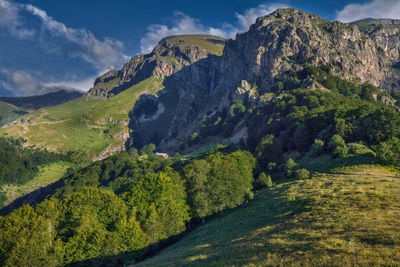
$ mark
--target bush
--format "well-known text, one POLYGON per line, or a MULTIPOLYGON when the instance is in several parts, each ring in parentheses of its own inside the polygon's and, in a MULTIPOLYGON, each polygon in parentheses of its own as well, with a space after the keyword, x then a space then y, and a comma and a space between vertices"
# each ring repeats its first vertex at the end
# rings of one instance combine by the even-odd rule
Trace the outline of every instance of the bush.
POLYGON ((335 135, 334 134, 328 144, 329 149, 332 151, 333 151, 338 147, 345 147, 346 144, 344 140, 340 135, 336 134, 335 135))
POLYGON ((262 173, 260 173, 257 179, 255 184, 257 188, 259 188, 272 187, 273 183, 272 184, 272 180, 270 176, 265 174, 263 171, 262 173))
POLYGON ((313 145, 312 143, 311 149, 310 151, 312 156, 316 157, 322 154, 323 154, 324 150, 324 145, 325 145, 324 141, 323 141, 319 139, 315 139, 313 145))
POLYGON ((307 169, 301 168, 303 169, 299 169, 295 171, 295 178, 300 179, 306 179, 310 178, 310 173, 307 169))
POLYGON ((400 139, 395 137, 394 137, 384 142, 381 142, 376 148, 376 153, 377 157, 381 162, 385 164, 389 164, 393 165, 400 166, 400 139))
POLYGON ((348 154, 348 149, 346 147, 342 147, 338 146, 339 147, 336 147, 332 153, 334 157, 339 158, 343 158, 347 156, 348 154))
POLYGON ((141 154, 143 155, 147 154, 145 155, 153 154, 156 148, 156 147, 153 143, 149 143, 151 144, 148 144, 142 147, 142 149, 140 151, 141 154))
POLYGON ((294 174, 294 171, 297 166, 297 164, 293 159, 289 158, 286 162, 284 166, 285 171, 286 175, 288 178, 292 178, 294 174))

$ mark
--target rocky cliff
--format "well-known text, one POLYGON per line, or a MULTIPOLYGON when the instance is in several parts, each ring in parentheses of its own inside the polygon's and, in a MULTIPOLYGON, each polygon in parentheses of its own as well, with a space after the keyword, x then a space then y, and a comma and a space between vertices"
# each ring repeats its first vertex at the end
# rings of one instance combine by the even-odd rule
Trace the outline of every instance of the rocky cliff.
POLYGON ((87 97, 106 98, 119 93, 133 85, 150 77, 163 78, 171 75, 179 71, 186 66, 190 66, 194 63, 211 55, 220 55, 224 46, 225 39, 213 36, 205 35, 188 35, 184 36, 174 36, 163 39, 151 53, 147 55, 136 55, 127 63, 123 67, 120 71, 112 70, 106 73, 95 80, 94 87, 87 92, 87 97))
MULTIPOLYGON (((120 71, 111 71, 97 79, 94 87, 88 92, 87 96, 104 98, 117 94, 132 85, 152 76, 163 79, 164 88, 155 95, 143 95, 130 114, 130 126, 133 130, 132 143, 138 146, 150 141, 159 144, 161 148, 170 150, 185 146, 190 138, 195 138, 207 118, 226 116, 231 105, 240 100, 255 106, 260 100, 260 94, 281 90, 282 82, 291 79, 291 75, 309 65, 328 67, 331 74, 342 78, 360 83, 369 83, 389 91, 400 90, 398 66, 400 42, 400 30, 398 21, 365 21, 348 24, 321 19, 318 15, 308 13, 295 9, 279 9, 269 15, 258 19, 247 32, 238 34, 234 40, 225 40, 210 36, 179 36, 167 38, 161 41, 151 54, 134 56, 120 71)), ((229 138, 236 142, 247 135, 243 122, 238 122, 229 138)), ((311 77, 301 82, 298 87, 321 87, 311 77)))

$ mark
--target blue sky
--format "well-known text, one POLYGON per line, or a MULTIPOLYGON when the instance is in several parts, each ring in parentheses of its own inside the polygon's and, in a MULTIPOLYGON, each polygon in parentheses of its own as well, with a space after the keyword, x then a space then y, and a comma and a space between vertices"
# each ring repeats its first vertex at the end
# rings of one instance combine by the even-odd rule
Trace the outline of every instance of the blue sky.
POLYGON ((400 18, 400 0, 354 0, 350 1, 316 0, 304 1, 284 0, 280 1, 236 0, 225 1, 217 0, 190 1, 176 0, 165 1, 159 0, 17 0, 0 0, 0 95, 27 95, 40 94, 66 87, 88 90, 93 82, 94 77, 112 68, 119 68, 135 54, 149 52, 160 39, 168 35, 188 33, 206 33, 218 35, 228 38, 234 38, 237 32, 247 30, 250 24, 254 22, 256 17, 267 14, 280 7, 293 7, 318 14, 324 18, 346 22, 366 17, 387 18, 400 18))

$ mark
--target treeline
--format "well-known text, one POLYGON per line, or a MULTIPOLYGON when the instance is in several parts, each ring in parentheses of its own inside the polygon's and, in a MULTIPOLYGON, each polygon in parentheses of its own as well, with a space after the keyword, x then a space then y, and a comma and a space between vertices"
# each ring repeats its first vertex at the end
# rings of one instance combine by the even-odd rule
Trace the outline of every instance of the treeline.
POLYGON ((37 174, 39 165, 60 160, 63 156, 46 151, 29 148, 24 148, 22 145, 24 141, 20 140, 7 139, 3 137, 0 137, 0 186, 7 184, 23 184, 30 180, 37 174))
POLYGON ((134 157, 125 152, 89 166, 72 174, 56 192, 46 200, 34 207, 25 206, 0 219, 0 265, 9 266, 57 266, 69 264, 115 264, 134 260, 154 248, 161 242, 185 231, 190 220, 203 220, 207 216, 241 204, 252 197, 253 170, 256 161, 249 152, 237 151, 229 154, 218 152, 205 158, 184 162, 174 162, 174 160, 164 160, 154 155, 148 155, 147 159, 134 157))

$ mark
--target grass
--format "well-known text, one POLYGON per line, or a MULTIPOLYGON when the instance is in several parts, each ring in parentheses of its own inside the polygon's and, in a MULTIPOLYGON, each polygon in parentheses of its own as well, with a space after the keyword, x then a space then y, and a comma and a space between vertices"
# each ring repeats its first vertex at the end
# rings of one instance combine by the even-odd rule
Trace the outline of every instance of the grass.
POLYGON ((18 198, 36 190, 40 188, 48 185, 55 182, 61 178, 65 175, 68 168, 74 167, 74 164, 68 162, 60 161, 52 163, 43 165, 39 167, 39 171, 37 175, 33 179, 22 185, 16 186, 18 185, 8 185, 3 187, 3 191, 5 191, 7 199, 5 203, 6 205, 18 198))
POLYGON ((310 266, 396 266, 400 261, 400 178, 395 177, 395 170, 375 165, 360 165, 333 170, 338 174, 317 174, 311 179, 286 181, 256 193, 254 199, 244 206, 228 211, 189 232, 178 242, 165 249, 155 256, 136 265, 140 266, 310 266))
POLYGON ((195 35, 180 35, 168 37, 164 40, 170 41, 174 41, 174 42, 183 40, 182 45, 193 45, 197 46, 206 50, 210 53, 219 56, 221 56, 223 52, 224 45, 226 40, 222 38, 214 36, 208 35, 197 35, 193 34, 195 35))
POLYGON ((0 126, 1 126, 13 121, 18 118, 22 116, 23 112, 25 112, 25 111, 15 106, 8 103, 2 102, 0 102, 0 126))
POLYGON ((24 117, 22 122, 16 125, 5 127, 0 129, 0 133, 9 137, 22 138, 28 139, 26 145, 34 145, 39 148, 46 148, 50 151, 55 151, 59 153, 66 153, 70 151, 77 151, 85 153, 90 157, 97 155, 108 148, 122 146, 125 141, 119 137, 129 132, 128 126, 129 118, 129 114, 140 95, 145 93, 150 94, 154 94, 159 90, 163 88, 162 84, 163 80, 152 77, 137 84, 117 95, 104 100, 82 97, 55 107, 43 108, 24 117))

